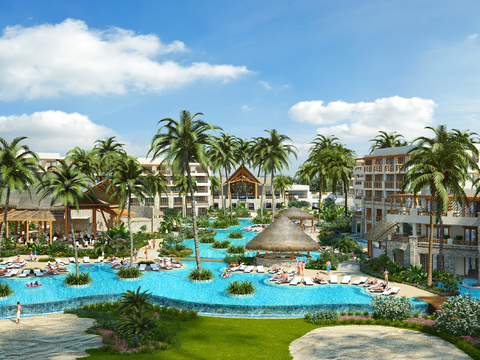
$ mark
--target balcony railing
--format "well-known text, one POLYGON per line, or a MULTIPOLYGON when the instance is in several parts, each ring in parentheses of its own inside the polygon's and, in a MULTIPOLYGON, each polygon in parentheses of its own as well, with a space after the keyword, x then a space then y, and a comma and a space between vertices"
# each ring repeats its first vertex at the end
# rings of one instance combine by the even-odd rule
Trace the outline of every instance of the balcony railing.
POLYGON ((364 171, 367 172, 372 172, 372 166, 364 166, 364 171))
POLYGON ((196 203, 199 204, 208 204, 208 201, 206 200, 196 200, 196 203))
POLYGON ((453 240, 453 244, 456 245, 463 245, 472 246, 476 246, 478 245, 478 241, 473 241, 457 240, 453 240))
POLYGON ((403 166, 403 164, 397 164, 396 166, 396 170, 397 172, 401 171, 401 170, 403 166))
POLYGON ((374 200, 374 202, 381 203, 383 199, 384 198, 379 197, 375 197, 374 200))
POLYGON ((409 240, 409 237, 404 237, 396 235, 393 235, 391 238, 391 240, 406 242, 410 241, 409 240))
POLYGON ((374 182, 374 188, 383 188, 382 183, 381 181, 378 181, 374 182))
POLYGON ((374 172, 382 172, 383 170, 383 165, 374 165, 374 172))
POLYGON ((362 166, 356 166, 355 169, 357 171, 361 171, 362 170, 362 166))
POLYGON ((399 215, 409 215, 410 213, 410 209, 405 209, 401 210, 394 210, 390 211, 390 214, 399 215))
POLYGON ((357 195, 356 194, 355 199, 360 200, 362 199, 362 196, 361 195, 357 195))
POLYGON ((382 220, 382 216, 376 216, 376 222, 378 222, 382 220))
POLYGON ((371 221, 372 219, 372 215, 368 215, 367 213, 366 218, 366 220, 371 221))
POLYGON ((176 205, 181 205, 184 203, 180 202, 175 202, 173 203, 174 207, 176 205))
POLYGON ((372 182, 370 181, 365 181, 364 183, 364 187, 367 188, 372 188, 372 182))
POLYGON ((385 167, 385 171, 388 172, 393 172, 394 170, 394 165, 392 164, 386 164, 385 167))
POLYGON ((396 183, 396 187, 397 189, 401 189, 402 187, 402 182, 401 181, 397 181, 396 183))
POLYGON ((385 188, 388 189, 393 189, 394 187, 394 182, 392 181, 386 181, 385 184, 385 188))
POLYGON ((453 217, 477 217, 477 213, 471 213, 457 212, 453 212, 453 217))
POLYGON ((372 198, 370 197, 365 197, 364 200, 366 202, 371 202, 372 200, 372 198))

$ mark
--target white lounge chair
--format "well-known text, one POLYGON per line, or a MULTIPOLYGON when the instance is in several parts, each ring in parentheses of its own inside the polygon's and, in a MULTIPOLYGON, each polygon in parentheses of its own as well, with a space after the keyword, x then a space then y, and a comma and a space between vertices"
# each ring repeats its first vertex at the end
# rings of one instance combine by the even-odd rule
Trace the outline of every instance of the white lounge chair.
POLYGON ((26 277, 30 274, 30 270, 25 270, 18 276, 21 277, 26 277))
POLYGON ((90 263, 90 258, 87 256, 86 255, 83 259, 83 263, 90 263))
POLYGON ((151 264, 150 267, 152 270, 153 271, 158 271, 160 270, 157 265, 158 264, 151 264))
POLYGON ((13 269, 15 270, 12 270, 3 276, 7 277, 10 277, 18 275, 19 271, 18 269, 13 269))
POLYGON ((254 266, 248 266, 244 269, 244 273, 250 273, 254 270, 254 266))
POLYGON ((299 284, 302 280, 302 278, 300 277, 295 277, 294 280, 293 280, 288 284, 294 286, 295 286, 299 284))
POLYGON ((359 285, 364 283, 369 279, 366 277, 362 277, 358 280, 354 280, 356 281, 352 282, 352 285, 359 285))
POLYGON ((270 269, 268 272, 271 274, 282 273, 284 268, 282 267, 281 266, 280 270, 274 270, 270 269))
POLYGON ((105 257, 99 257, 93 262, 98 263, 99 263, 103 262, 104 258, 105 257))
POLYGON ((378 292, 382 293, 388 291, 392 289, 392 287, 388 285, 388 288, 384 289, 383 288, 379 289, 373 289, 376 287, 371 287, 367 290, 373 293, 380 293, 378 292))
POLYGON ((337 276, 335 275, 330 275, 330 283, 334 284, 338 284, 337 276))
POLYGON ((71 257, 67 259, 69 260, 68 261, 71 263, 75 263, 75 258, 71 257))
POLYGON ((34 271, 35 276, 40 277, 44 275, 42 271, 38 269, 34 269, 33 271, 34 271))
POLYGON ((257 273, 265 273, 264 267, 262 266, 257 266, 257 273))
POLYGON ((383 284, 383 280, 379 280, 377 284, 366 284, 363 286, 369 288, 373 287, 377 287, 375 286, 383 284))
POLYGON ((145 271, 146 269, 146 264, 140 264, 139 269, 141 271, 145 271))
POLYGON ((344 276, 344 277, 341 282, 341 284, 348 284, 351 280, 351 276, 344 276))
POLYGON ((13 262, 14 259, 12 258, 1 262, 0 265, 6 265, 13 262))
POLYGON ((400 288, 398 287, 393 287, 389 290, 385 291, 380 295, 396 295, 400 290, 400 288))
POLYGON ((247 267, 247 266, 242 264, 238 269, 238 271, 242 271, 243 272, 247 267))
POLYGON ((305 284, 305 285, 310 286, 311 286, 315 284, 311 281, 310 277, 304 277, 303 280, 305 284))
POLYGON ((69 263, 70 262, 65 262, 60 259, 55 259, 56 263, 58 263, 60 265, 68 265, 69 263))

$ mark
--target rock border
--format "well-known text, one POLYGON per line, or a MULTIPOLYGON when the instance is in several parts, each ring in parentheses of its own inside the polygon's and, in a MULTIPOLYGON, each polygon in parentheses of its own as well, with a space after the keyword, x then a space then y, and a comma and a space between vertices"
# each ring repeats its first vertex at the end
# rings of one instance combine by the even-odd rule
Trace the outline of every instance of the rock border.
POLYGON ((212 279, 206 280, 194 280, 188 279, 189 281, 194 282, 211 282, 215 279, 213 277, 212 279))
POLYGON ((74 288, 79 288, 86 287, 92 285, 92 282, 88 284, 79 285, 75 285, 65 284, 66 286, 74 288))
POLYGON ((134 278, 123 278, 117 277, 118 280, 127 281, 131 281, 138 280, 142 278, 142 276, 134 278))
POLYGON ((13 295, 8 295, 10 296, 0 297, 0 300, 6 299, 11 297, 13 295))

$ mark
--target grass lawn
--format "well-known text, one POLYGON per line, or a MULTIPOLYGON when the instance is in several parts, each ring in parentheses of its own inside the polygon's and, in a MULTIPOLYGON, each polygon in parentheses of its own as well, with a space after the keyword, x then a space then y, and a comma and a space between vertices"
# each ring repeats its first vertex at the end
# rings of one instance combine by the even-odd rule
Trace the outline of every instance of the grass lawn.
MULTIPOLYGON (((125 356, 125 359, 173 359, 177 360, 236 359, 263 359, 276 360, 291 359, 289 352, 289 343, 319 326, 307 323, 304 319, 246 319, 228 318, 202 317, 185 322, 186 330, 180 334, 181 342, 180 347, 164 351, 158 351, 154 354, 125 356)), ((98 350, 93 349, 86 351, 92 356, 81 359, 118 359, 119 355, 106 355, 98 350)))

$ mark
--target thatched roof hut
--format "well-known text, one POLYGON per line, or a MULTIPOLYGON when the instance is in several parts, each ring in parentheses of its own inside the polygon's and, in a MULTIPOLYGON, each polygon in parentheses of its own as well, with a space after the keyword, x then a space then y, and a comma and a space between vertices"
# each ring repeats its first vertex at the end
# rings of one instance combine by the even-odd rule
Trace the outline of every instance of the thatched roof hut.
POLYGON ((287 216, 281 216, 244 246, 249 250, 256 250, 267 251, 292 252, 292 258, 294 251, 319 251, 320 245, 304 232, 299 226, 294 224, 287 216))
POLYGON ((280 217, 285 215, 287 217, 292 220, 315 220, 315 217, 312 215, 303 210, 299 209, 295 207, 290 207, 290 208, 275 215, 275 219, 280 218, 280 217))

